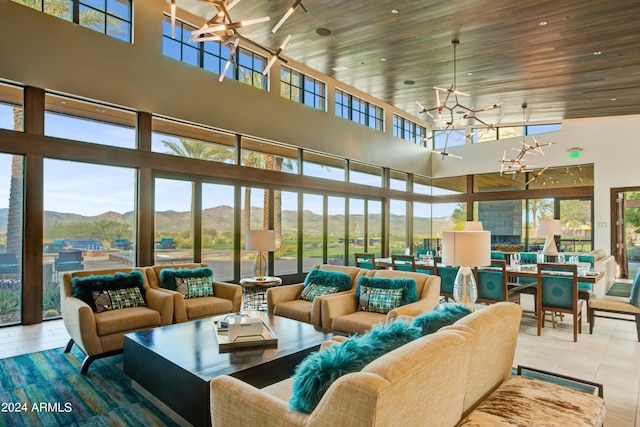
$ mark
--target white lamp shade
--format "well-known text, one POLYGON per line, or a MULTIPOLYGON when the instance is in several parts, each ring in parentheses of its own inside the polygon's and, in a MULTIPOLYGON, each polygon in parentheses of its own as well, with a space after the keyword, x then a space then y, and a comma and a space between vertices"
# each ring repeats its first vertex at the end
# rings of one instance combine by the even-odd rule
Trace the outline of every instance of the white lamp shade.
POLYGON ((248 230, 246 233, 245 240, 246 250, 250 251, 254 251, 267 252, 275 251, 275 230, 248 230))
POLYGON ((538 232, 539 234, 546 235, 550 234, 551 235, 562 235, 562 226, 560 220, 556 219, 552 220, 541 220, 539 225, 538 232))
POLYGON ((467 221, 464 227, 464 231, 483 231, 483 225, 481 221, 467 221))
POLYGON ((487 266, 491 264, 491 233, 488 231, 444 231, 442 234, 442 262, 447 265, 456 266, 487 266))

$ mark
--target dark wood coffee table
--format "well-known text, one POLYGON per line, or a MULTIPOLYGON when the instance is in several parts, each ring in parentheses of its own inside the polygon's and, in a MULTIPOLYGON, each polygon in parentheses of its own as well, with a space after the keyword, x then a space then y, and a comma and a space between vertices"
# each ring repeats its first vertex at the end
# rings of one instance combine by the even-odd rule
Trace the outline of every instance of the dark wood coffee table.
POLYGON ((246 347, 220 352, 214 331, 213 318, 193 321, 126 334, 124 338, 124 371, 134 382, 167 406, 185 420, 196 426, 210 425, 209 381, 220 375, 231 375, 257 387, 263 387, 290 377, 294 372, 294 368, 311 352, 317 350, 322 342, 330 338, 332 334, 319 331, 309 324, 261 312, 251 312, 251 316, 262 317, 277 336, 278 340, 277 346, 246 347))

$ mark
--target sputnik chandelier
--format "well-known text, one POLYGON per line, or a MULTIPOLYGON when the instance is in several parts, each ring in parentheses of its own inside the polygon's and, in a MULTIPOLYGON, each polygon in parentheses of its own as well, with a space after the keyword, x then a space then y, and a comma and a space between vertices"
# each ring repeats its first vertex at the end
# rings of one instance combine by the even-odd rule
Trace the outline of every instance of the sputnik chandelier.
POLYGON ((473 134, 466 135, 464 125, 468 119, 479 122, 484 127, 483 132, 486 132, 494 128, 494 124, 490 124, 476 116, 477 114, 498 108, 500 108, 501 104, 493 104, 485 108, 478 109, 461 104, 458 97, 461 96, 469 97, 470 94, 459 91, 456 84, 456 69, 457 65, 456 54, 456 49, 460 42, 458 39, 453 39, 451 43, 453 47, 454 56, 453 61, 453 84, 448 88, 434 87, 436 98, 436 107, 428 108, 416 101, 420 109, 417 114, 426 113, 433 121, 435 128, 441 129, 446 138, 443 151, 432 151, 443 156, 443 158, 447 156, 459 158, 462 157, 446 152, 450 135, 454 132, 459 133, 466 138, 471 138, 473 134), (455 114, 461 114, 459 118, 455 118, 455 114), (437 117, 432 113, 437 111, 437 117))
MULTIPOLYGON (((503 157, 499 161, 501 165, 500 170, 500 175, 507 174, 512 174, 515 179, 516 175, 527 172, 533 172, 536 167, 535 166, 526 164, 527 159, 526 156, 530 154, 534 155, 538 153, 544 156, 542 148, 556 144, 552 141, 540 145, 534 136, 531 136, 533 140, 533 144, 527 144, 525 140, 526 136, 525 131, 526 122, 525 117, 525 112, 527 107, 527 103, 523 103, 522 106, 523 113, 522 139, 521 143, 522 147, 518 149, 514 148, 518 153, 515 158, 506 158, 506 151, 503 152, 503 157)), ((547 168, 545 168, 530 175, 529 179, 524 185, 528 185, 542 175, 547 168)))
MULTIPOLYGON (((192 37, 189 42, 197 42, 216 41, 229 46, 230 54, 224 68, 219 77, 219 81, 223 80, 231 64, 236 61, 236 51, 241 40, 270 54, 270 58, 262 74, 266 75, 276 60, 280 59, 283 63, 288 62, 280 56, 291 40, 291 35, 287 36, 278 49, 273 50, 242 35, 238 29, 252 25, 270 21, 270 16, 240 21, 234 21, 228 12, 241 0, 200 0, 211 4, 217 9, 214 16, 199 29, 191 32, 192 37)), ((274 28, 273 33, 283 24, 299 4, 305 10, 300 1, 296 1, 274 28)), ((172 37, 175 37, 176 0, 171 0, 171 15, 172 37)))

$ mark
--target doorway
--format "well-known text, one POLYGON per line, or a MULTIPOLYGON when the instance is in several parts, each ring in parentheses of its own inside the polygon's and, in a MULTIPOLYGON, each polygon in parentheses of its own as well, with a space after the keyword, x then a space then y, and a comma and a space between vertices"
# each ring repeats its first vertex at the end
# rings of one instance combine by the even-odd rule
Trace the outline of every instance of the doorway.
POLYGON ((619 267, 619 276, 623 278, 633 278, 640 267, 640 187, 628 187, 626 188, 617 188, 611 189, 611 200, 612 218, 613 222, 611 239, 612 245, 612 252, 619 267))

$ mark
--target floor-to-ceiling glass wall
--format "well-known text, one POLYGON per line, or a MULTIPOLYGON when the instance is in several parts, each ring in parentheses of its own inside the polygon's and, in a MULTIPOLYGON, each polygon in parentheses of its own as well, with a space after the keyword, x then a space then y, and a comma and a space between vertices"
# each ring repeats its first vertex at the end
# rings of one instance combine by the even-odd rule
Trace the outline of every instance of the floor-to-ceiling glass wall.
POLYGON ((305 193, 303 196, 302 228, 303 236, 303 245, 302 249, 303 263, 303 272, 309 272, 313 266, 323 263, 323 254, 325 229, 324 222, 324 198, 322 195, 305 193))
POLYGON ((234 186, 221 184, 203 183, 202 188, 202 262, 210 266, 214 272, 216 280, 227 281, 234 279, 234 227, 235 223, 234 204, 234 186))
POLYGON ((60 285, 65 272, 79 270, 95 270, 111 268, 130 267, 136 265, 134 253, 135 239, 135 191, 136 173, 134 169, 49 159, 44 159, 44 196, 43 278, 43 318, 60 316, 60 285))
POLYGON ((431 220, 431 205, 426 203, 414 202, 413 207, 413 240, 414 244, 413 253, 415 254, 418 249, 422 249, 435 250, 437 246, 433 240, 431 220))
POLYGON ((246 232, 250 230, 257 230, 268 229, 268 191, 263 188, 251 187, 241 187, 241 194, 242 217, 241 230, 241 248, 242 252, 241 259, 241 277, 251 277, 255 276, 255 261, 258 254, 255 252, 245 250, 245 246, 246 232))
POLYGON ((367 235, 367 231, 365 227, 366 222, 365 211, 365 200, 361 199, 349 198, 349 221, 348 219, 349 230, 348 257, 347 262, 348 265, 354 265, 355 261, 354 254, 365 252, 365 242, 367 235))
POLYGON ((345 254, 346 241, 345 234, 345 197, 328 196, 327 201, 327 263, 337 265, 346 265, 345 254))
POLYGON ((591 200, 569 199, 559 199, 559 218, 562 224, 562 229, 563 233, 559 250, 565 252, 590 252, 592 249, 592 213, 591 209, 592 205, 591 200))
POLYGON ((274 190, 274 227, 276 238, 275 265, 275 274, 280 275, 293 274, 297 273, 298 261, 298 203, 299 193, 286 191, 274 190))
POLYGON ((194 188, 194 183, 190 181, 160 178, 156 178, 154 186, 155 214, 154 264, 163 265, 175 263, 189 263, 194 261, 194 254, 193 217, 192 213, 194 188))
POLYGON ((407 235, 407 217, 406 213, 407 209, 407 202, 403 200, 391 199, 389 203, 390 208, 389 217, 389 252, 391 255, 396 254, 402 254, 406 252, 411 252, 411 248, 408 246, 407 235))

